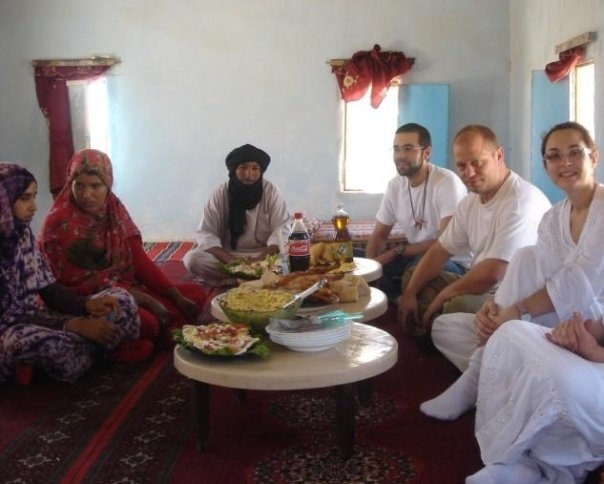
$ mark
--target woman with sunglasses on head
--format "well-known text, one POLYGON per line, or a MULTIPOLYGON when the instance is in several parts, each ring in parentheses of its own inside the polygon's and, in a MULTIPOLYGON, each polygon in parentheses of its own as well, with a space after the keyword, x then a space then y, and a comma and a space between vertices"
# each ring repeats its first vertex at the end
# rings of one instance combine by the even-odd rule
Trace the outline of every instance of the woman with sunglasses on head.
POLYGON ((566 194, 566 198, 552 207, 544 216, 540 225, 537 245, 519 250, 512 260, 493 301, 486 304, 476 315, 458 315, 458 320, 476 332, 467 336, 478 347, 472 355, 467 369, 457 381, 441 395, 421 405, 421 411, 438 419, 454 419, 476 404, 476 435, 485 467, 466 480, 470 483, 505 482, 582 482, 588 472, 604 462, 604 415, 598 406, 604 399, 604 331, 602 324, 604 310, 604 258, 601 253, 604 236, 604 186, 598 183, 594 174, 599 155, 590 133, 579 123, 569 122, 554 126, 544 136, 541 149, 545 168, 551 180, 566 194))
POLYGON ((139 334, 139 321, 136 314, 137 308, 133 298, 123 289, 115 288, 87 297, 78 295, 57 283, 46 261, 37 248, 30 224, 36 210, 37 183, 32 174, 17 164, 0 162, 0 383, 16 375, 19 384, 27 384, 31 378, 31 368, 38 368, 57 380, 74 381, 87 371, 96 359, 100 359, 105 352, 112 351, 123 341, 138 339, 139 334))

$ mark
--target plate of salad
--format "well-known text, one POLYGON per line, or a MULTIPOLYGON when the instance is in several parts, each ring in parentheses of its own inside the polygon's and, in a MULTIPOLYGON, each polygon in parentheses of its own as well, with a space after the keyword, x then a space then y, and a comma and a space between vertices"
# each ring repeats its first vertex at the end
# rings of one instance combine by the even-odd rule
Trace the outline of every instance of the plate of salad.
POLYGON ((186 349, 211 357, 234 357, 257 356, 263 358, 270 356, 270 350, 261 337, 252 335, 248 325, 239 323, 214 322, 204 325, 185 325, 180 329, 173 331, 173 339, 177 344, 186 349))
POLYGON ((268 255, 265 259, 258 261, 251 261, 244 258, 234 260, 228 263, 220 263, 220 268, 226 273, 235 277, 243 279, 260 279, 265 272, 281 273, 280 261, 278 254, 268 255))

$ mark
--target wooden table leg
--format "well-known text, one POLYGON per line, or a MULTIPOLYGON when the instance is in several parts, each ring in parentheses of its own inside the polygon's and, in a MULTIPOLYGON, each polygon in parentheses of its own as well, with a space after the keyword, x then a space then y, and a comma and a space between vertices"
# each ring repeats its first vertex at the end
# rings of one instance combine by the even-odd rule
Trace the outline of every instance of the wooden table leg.
POLYGON ((347 459, 352 455, 354 445, 355 431, 355 397, 356 383, 352 383, 336 386, 335 390, 336 410, 336 441, 342 458, 347 459))
POLYGON ((203 382, 193 381, 194 399, 194 420, 197 431, 197 447, 200 451, 206 448, 209 435, 210 416, 209 415, 209 385, 203 382))

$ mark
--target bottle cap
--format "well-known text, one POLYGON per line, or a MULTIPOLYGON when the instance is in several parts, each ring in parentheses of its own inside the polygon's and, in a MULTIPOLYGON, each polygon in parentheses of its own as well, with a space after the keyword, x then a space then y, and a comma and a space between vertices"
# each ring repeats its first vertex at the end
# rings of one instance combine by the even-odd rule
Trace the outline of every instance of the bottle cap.
POLYGON ((294 214, 294 218, 303 218, 303 213, 301 212, 295 212, 294 214))
POLYGON ((344 208, 343 204, 339 203, 337 206, 336 214, 341 215, 348 215, 344 208))

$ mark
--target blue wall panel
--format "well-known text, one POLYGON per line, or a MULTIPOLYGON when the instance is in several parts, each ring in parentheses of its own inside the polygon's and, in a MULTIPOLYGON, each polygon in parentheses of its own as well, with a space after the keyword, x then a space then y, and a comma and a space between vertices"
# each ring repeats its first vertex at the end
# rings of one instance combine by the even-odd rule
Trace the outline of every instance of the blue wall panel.
POLYGON ((543 191, 553 204, 565 197, 563 192, 552 183, 547 174, 543 165, 540 148, 543 135, 555 124, 570 120, 570 91, 568 77, 555 83, 550 82, 543 71, 532 71, 531 92, 531 181, 543 191))
POLYGON ((423 125, 428 129, 431 135, 433 148, 431 162, 438 166, 449 167, 453 165, 448 161, 450 157, 449 134, 449 100, 450 86, 446 84, 404 84, 399 87, 399 126, 406 123, 413 122, 423 125))

